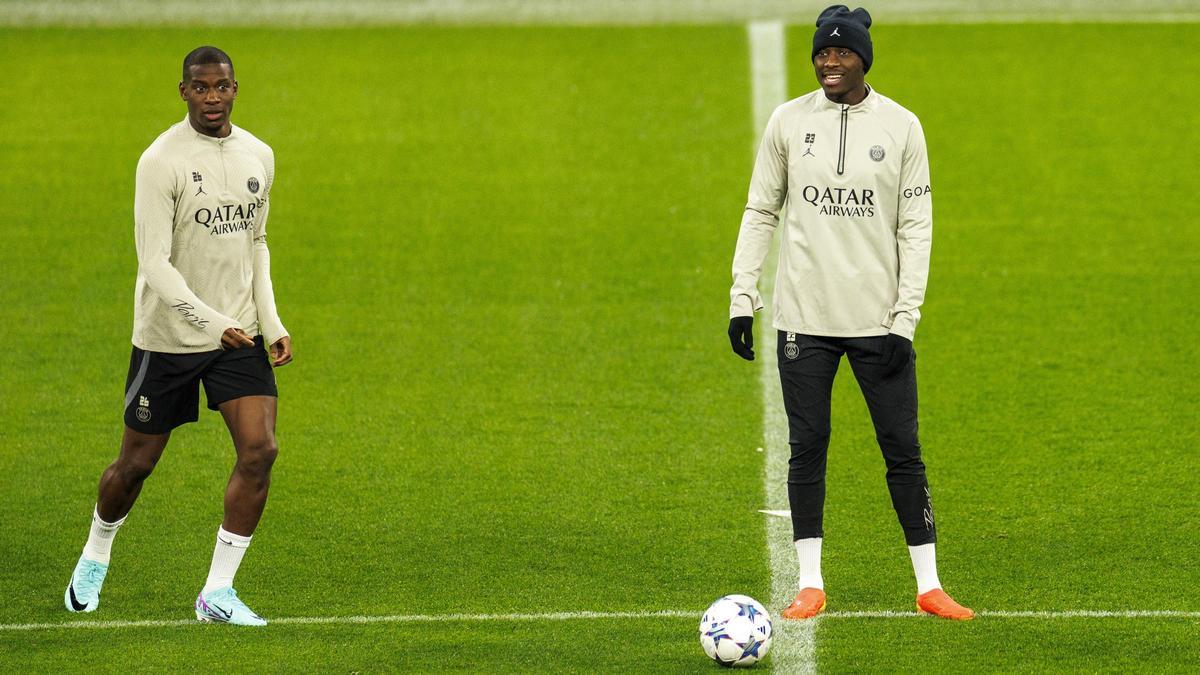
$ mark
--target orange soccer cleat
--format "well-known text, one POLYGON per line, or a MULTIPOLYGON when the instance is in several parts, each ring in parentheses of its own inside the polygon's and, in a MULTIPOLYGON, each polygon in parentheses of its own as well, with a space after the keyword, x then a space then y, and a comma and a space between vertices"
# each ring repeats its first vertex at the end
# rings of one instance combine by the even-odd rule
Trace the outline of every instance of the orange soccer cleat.
POLYGON ((782 611, 782 616, 786 619, 798 620, 811 618, 824 611, 826 607, 826 596, 823 590, 809 587, 801 590, 791 604, 782 611))
POLYGON ((947 594, 942 589, 938 588, 917 596, 916 603, 919 612, 952 620, 972 620, 975 616, 974 611, 961 605, 955 601, 947 594))

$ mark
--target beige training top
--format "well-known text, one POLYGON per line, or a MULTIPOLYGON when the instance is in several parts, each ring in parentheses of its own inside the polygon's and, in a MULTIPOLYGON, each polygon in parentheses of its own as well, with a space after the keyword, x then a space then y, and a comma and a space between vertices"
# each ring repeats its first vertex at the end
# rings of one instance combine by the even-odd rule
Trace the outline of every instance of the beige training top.
POLYGON ((288 334, 276 312, 270 275, 266 233, 270 191, 274 180, 274 157, 270 147, 236 125, 226 138, 213 138, 196 132, 186 118, 165 131, 143 152, 137 167, 135 201, 135 240, 139 266, 135 291, 133 345, 150 352, 189 353, 220 349, 220 337, 227 328, 240 327, 252 336, 262 334, 268 345, 288 334))
POLYGON ((772 114, 759 148, 734 257, 730 316, 749 316, 764 306, 756 286, 782 208, 786 211, 774 297, 774 327, 782 331, 837 337, 879 336, 891 332, 913 339, 927 283, 932 230, 932 211, 928 162, 922 127, 914 114, 870 88, 862 103, 848 106, 832 102, 819 90, 780 105, 772 114))

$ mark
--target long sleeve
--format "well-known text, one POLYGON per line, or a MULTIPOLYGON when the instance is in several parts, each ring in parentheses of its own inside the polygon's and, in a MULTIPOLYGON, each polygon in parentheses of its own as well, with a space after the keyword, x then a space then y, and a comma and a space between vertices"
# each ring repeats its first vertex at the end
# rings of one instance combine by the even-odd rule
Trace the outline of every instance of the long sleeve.
POLYGON ((892 321, 890 331, 912 340, 921 315, 919 309, 924 300, 928 276, 932 236, 932 208, 928 159, 924 135, 919 122, 914 119, 909 129, 902 161, 898 201, 896 238, 898 250, 899 272, 897 300, 891 311, 892 321))
POLYGON ((149 153, 145 153, 137 166, 134 214, 135 222, 135 242, 140 274, 150 289, 173 310, 172 315, 207 335, 216 346, 220 346, 221 336, 229 327, 240 327, 237 321, 218 312, 202 301, 189 287, 183 277, 171 262, 173 223, 175 207, 175 187, 170 167, 149 153))
POLYGON ((730 317, 749 316, 764 306, 756 286, 766 257, 787 195, 787 146, 781 128, 780 109, 776 109, 769 120, 758 151, 750 184, 746 208, 741 223, 732 266, 733 284, 730 293, 730 317))
POLYGON ((263 203, 256 217, 253 247, 253 295, 258 317, 260 331, 263 335, 267 346, 272 344, 288 334, 277 313, 270 273, 270 255, 266 240, 266 228, 269 212, 269 202, 270 192, 274 182, 274 154, 267 156, 266 167, 267 175, 263 203))

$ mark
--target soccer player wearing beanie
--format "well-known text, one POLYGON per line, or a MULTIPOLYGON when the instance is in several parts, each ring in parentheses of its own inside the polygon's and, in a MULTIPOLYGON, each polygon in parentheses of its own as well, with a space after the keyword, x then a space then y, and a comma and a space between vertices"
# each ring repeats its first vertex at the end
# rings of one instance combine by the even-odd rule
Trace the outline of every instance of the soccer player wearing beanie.
POLYGON ((820 89, 780 105, 770 117, 757 156, 733 261, 729 335, 734 353, 753 360, 753 313, 763 307, 756 285, 782 210, 786 208, 773 305, 779 371, 789 426, 788 494, 800 571, 799 594, 782 615, 790 620, 814 617, 826 608, 820 562, 832 385, 842 356, 846 356, 866 400, 887 468, 886 480, 909 550, 917 581, 917 609, 949 619, 972 619, 975 612, 956 603, 943 591, 936 571, 934 514, 917 432, 916 357, 912 346, 927 282, 932 230, 931 186, 923 130, 916 116, 864 82, 873 61, 869 12, 836 4, 818 16, 811 56, 820 89))

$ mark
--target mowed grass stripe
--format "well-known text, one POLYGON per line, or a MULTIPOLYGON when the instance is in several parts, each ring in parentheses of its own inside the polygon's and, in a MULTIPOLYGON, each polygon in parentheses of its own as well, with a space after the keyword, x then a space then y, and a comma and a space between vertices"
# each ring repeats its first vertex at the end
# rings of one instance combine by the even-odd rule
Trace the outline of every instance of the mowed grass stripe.
MULTIPOLYGON (((0 3, 0 24, 14 27, 69 26, 228 26, 313 27, 433 24, 460 25, 626 25, 740 23, 755 20, 776 20, 810 26, 819 6, 785 0, 759 0, 751 4, 740 0, 648 0, 632 1, 488 0, 421 2, 298 0, 291 2, 262 2, 250 4, 231 0, 215 0, 199 5, 181 0, 168 0, 154 3, 104 0, 48 1, 17 0, 0 3)), ((1104 0, 1063 7, 1059 3, 1037 0, 1007 2, 1000 8, 987 0, 975 0, 950 4, 919 0, 901 0, 879 8, 875 19, 888 23, 938 23, 961 24, 1049 22, 1175 22, 1200 20, 1200 10, 1175 0, 1143 0, 1135 3, 1104 0)))
MULTIPOLYGON (((713 448, 731 448, 740 440, 713 412, 720 409, 759 427, 754 375, 723 358, 723 325, 693 311, 727 286, 727 229, 708 226, 710 214, 737 214, 740 188, 722 166, 725 156, 744 158, 747 142, 745 41, 738 29, 428 29, 341 31, 230 31, 210 37, 236 56, 241 87, 236 120, 274 145, 280 168, 272 208, 272 250, 279 305, 300 349, 295 367, 280 370, 280 456, 267 513, 238 577, 246 598, 286 577, 312 591, 306 599, 364 614, 619 609, 636 600, 656 607, 701 606, 733 588, 759 595, 766 561, 735 565, 738 553, 721 545, 750 529, 752 550, 761 551, 759 459, 752 444, 740 451, 756 467, 732 496, 731 517, 715 527, 704 510, 729 482, 707 469, 713 448), (311 110, 294 93, 313 73, 336 93, 311 110), (310 48, 340 55, 325 67, 303 63, 310 48), (742 378, 713 393, 708 383, 742 378), (357 578, 334 591, 330 579, 357 578)), ((7 493, 52 501, 56 513, 27 535, 56 542, 54 553, 22 552, 32 575, 59 586, 83 542, 97 478, 115 447, 128 346, 129 292, 135 271, 128 215, 132 168, 144 142, 183 114, 171 80, 195 36, 187 31, 42 31, 6 34, 8 44, 36 44, 24 58, 78 67, 65 43, 88 45, 89 61, 156 63, 127 88, 144 111, 124 110, 106 137, 121 143, 83 156, 78 100, 65 94, 63 107, 22 106, 0 124, 27 145, 4 155, 27 166, 7 173, 9 187, 95 175, 98 185, 43 209, 8 201, 0 211, 24 226, 0 260, 27 266, 38 287, 3 289, 15 316, 21 297, 39 308, 45 327, 67 324, 80 285, 96 292, 84 305, 97 334, 71 356, 87 374, 49 367, 48 343, 26 340, 10 354, 18 381, 51 386, 16 386, 0 407, 13 442, 0 457, 7 493), (62 453, 41 452, 38 425, 53 416, 29 409, 61 405, 65 388, 81 420, 56 437, 62 453), (45 245, 51 223, 65 224, 54 246, 45 245), (115 232, 100 243, 88 240, 92 226, 115 232), (70 252, 89 241, 90 257, 70 252)), ((220 420, 205 412, 199 424, 179 429, 115 545, 105 600, 132 608, 203 581, 232 452, 220 420)), ((305 598, 291 597, 254 608, 268 616, 304 614, 305 598)), ((0 580, 24 599, 2 611, 11 623, 38 584, 0 580)), ((0 525, 0 540, 16 541, 17 530, 0 525)))
MULTIPOLYGON (((0 264, 29 282, 0 286, 0 330, 10 347, 0 358, 0 492, 39 507, 37 516, 0 523, 8 573, 0 575, 0 623, 62 622, 62 587, 85 539, 98 475, 112 458, 119 434, 135 261, 131 233, 132 173, 139 153, 161 129, 184 116, 176 91, 180 58, 199 41, 217 43, 234 57, 241 86, 235 120, 274 146, 279 168, 272 206, 271 241, 277 300, 297 347, 297 363, 280 371, 280 452, 266 513, 236 580, 241 596, 264 617, 480 614, 702 607, 732 591, 766 598, 769 586, 761 519, 760 399, 755 374, 729 358, 723 318, 732 231, 742 206, 750 132, 744 27, 720 28, 416 28, 313 31, 68 30, 0 31, 23 102, 0 119, 0 187, 44 197, 2 201, 0 215, 13 224, 0 264), (86 95, 50 74, 94 69, 130 73, 104 133, 96 132, 86 95)), ((100 618, 184 619, 209 563, 233 450, 219 417, 204 411, 199 423, 179 430, 115 542, 100 618)), ((353 647, 315 657, 328 668, 351 669, 407 632, 452 644, 453 649, 403 666, 452 668, 529 669, 532 656, 502 638, 519 629, 533 642, 573 643, 535 661, 541 668, 591 670, 631 660, 675 669, 705 662, 696 640, 695 618, 564 622, 441 622, 432 632, 405 624, 291 626, 353 647), (632 623, 656 638, 629 640, 632 623)), ((0 634, 0 669, 61 670, 82 650, 117 655, 120 646, 84 629, 0 634)), ((254 651, 245 668, 305 668, 313 655, 270 657, 271 632, 201 631, 164 627, 150 663, 163 670, 231 635, 254 651)))

